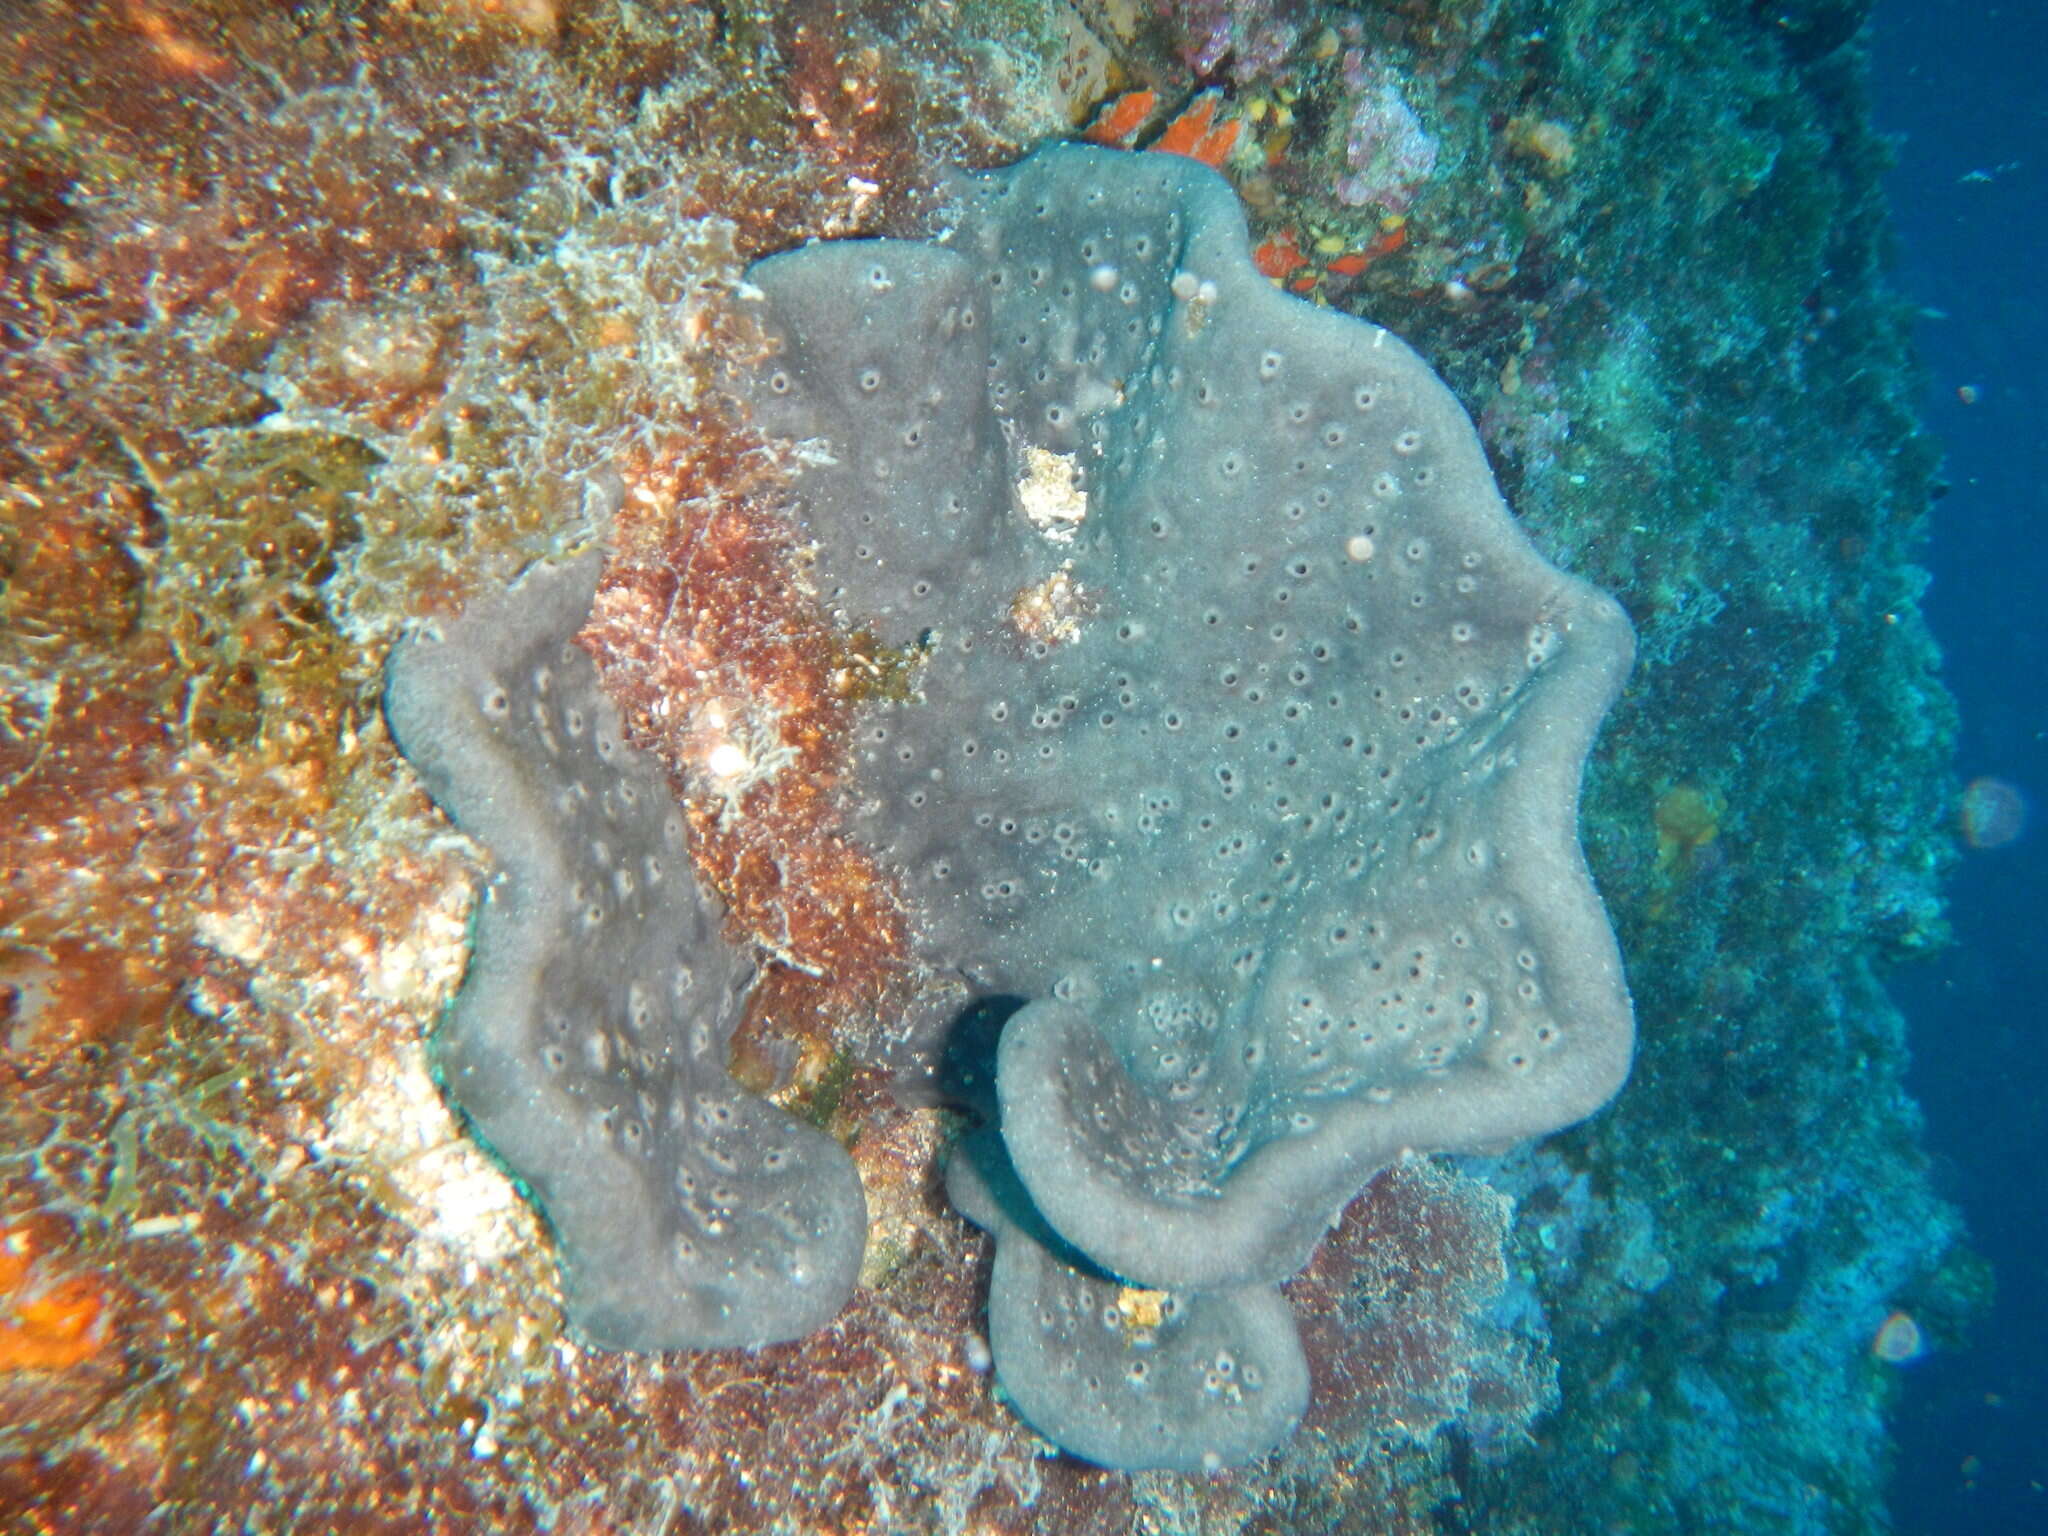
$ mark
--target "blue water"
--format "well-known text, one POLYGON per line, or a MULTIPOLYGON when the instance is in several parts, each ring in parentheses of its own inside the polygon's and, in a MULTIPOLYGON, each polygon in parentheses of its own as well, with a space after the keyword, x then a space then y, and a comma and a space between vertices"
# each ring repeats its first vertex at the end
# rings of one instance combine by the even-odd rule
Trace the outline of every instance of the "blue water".
POLYGON ((1927 415, 1947 446, 1950 493, 1936 508, 1928 608, 1963 715, 1959 768, 1965 779, 1990 774, 2019 786, 2034 803, 2033 828, 2013 845, 1969 854, 1951 890, 1958 947, 1895 979, 1912 1024, 1915 1090, 1925 1106, 1942 1188, 1966 1209, 1976 1247, 1994 1264, 2000 1295, 1968 1345, 1912 1364, 1897 1427, 1900 1461, 1891 1504, 1901 1533, 2048 1532, 2048 621, 2048 294, 2041 261, 2048 244, 2048 7, 2039 0, 1978 8, 1933 0, 1883 0, 1871 23, 1878 125, 1904 137, 1890 187, 1900 239, 1899 286, 1929 313, 1917 335, 1929 373, 1927 415))

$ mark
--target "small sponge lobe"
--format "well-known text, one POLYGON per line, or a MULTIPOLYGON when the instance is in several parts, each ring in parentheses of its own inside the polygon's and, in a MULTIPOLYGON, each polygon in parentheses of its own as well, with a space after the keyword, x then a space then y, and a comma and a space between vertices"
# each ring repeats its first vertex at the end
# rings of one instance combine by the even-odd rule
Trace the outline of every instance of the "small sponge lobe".
POLYGON ((999 1238, 989 1302, 991 1352, 1001 1364, 1003 1387, 1028 1423, 1070 1452, 1108 1466, 1201 1473, 1241 1464, 1279 1445, 1292 1432, 1308 1403, 1310 1378, 1291 1312, 1277 1288, 1264 1287, 1186 1295, 1135 1289, 1070 1262, 1023 1196, 999 1135, 983 1131, 960 1146, 948 1168, 948 1193, 961 1212, 999 1238))
POLYGON ((684 820, 656 763, 627 745, 589 657, 568 642, 588 617, 601 562, 595 552, 569 564, 536 566, 516 587, 395 648, 384 703, 394 736, 442 809, 489 850, 498 872, 482 897, 469 972, 433 1043, 447 1092, 489 1146, 531 1190, 560 1243, 568 1315, 580 1333, 602 1346, 639 1350, 757 1344, 798 1337, 826 1323, 853 1290, 866 1238, 865 1198, 850 1159, 834 1141, 738 1087, 725 1058, 753 967, 720 933, 722 911, 696 882, 684 820))

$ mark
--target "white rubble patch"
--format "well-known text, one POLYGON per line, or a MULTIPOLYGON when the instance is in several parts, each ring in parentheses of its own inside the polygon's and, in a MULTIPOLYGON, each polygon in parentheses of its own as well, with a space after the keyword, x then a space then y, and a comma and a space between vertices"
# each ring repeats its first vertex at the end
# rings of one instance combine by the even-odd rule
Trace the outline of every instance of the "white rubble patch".
POLYGON ((1088 513, 1089 494, 1080 487, 1075 458, 1035 445, 1024 446, 1024 474, 1014 483, 1017 507, 1036 530, 1053 543, 1070 544, 1088 513))
POLYGON ((1070 643, 1081 635, 1081 620, 1093 609, 1089 594, 1072 576, 1073 563, 1068 561, 1042 581, 1020 590, 1012 601, 1009 612, 1012 623, 1027 638, 1055 646, 1070 643))

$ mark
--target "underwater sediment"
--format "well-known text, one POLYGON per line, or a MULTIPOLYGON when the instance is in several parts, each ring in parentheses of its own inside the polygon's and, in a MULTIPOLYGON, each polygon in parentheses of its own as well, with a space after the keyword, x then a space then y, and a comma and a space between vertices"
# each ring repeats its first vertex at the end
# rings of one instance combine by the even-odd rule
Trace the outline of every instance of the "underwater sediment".
MULTIPOLYGON (((275 7, 127 2, 10 13, 0 578, 0 970, 10 1084, 0 1103, 0 1510, 28 1530, 175 1529, 1278 1530, 1663 1529, 1689 1521, 1832 1531, 1879 1525, 1892 1366, 1869 1349, 1888 1314, 1910 1311, 1939 1345, 1981 1283, 1926 1175, 1882 963, 1941 942, 1951 718, 1914 600, 1935 451, 1916 423, 1902 308, 1883 284, 1882 150, 1865 123, 1852 6, 1685 5, 963 5, 275 7), (922 946, 915 894, 845 820, 857 722, 920 694, 919 637, 839 623, 794 513, 805 448, 757 430, 734 382, 771 353, 745 269, 812 236, 928 240, 954 223, 955 169, 1007 166, 1051 138, 1210 162, 1245 203, 1257 267, 1282 288, 1405 337, 1471 414, 1506 498, 1546 560, 1618 598, 1638 636, 1636 670, 1593 750, 1579 827, 1636 1002, 1637 1064, 1607 1111, 1534 1149, 1394 1165, 1286 1286, 1314 1391, 1284 1448, 1224 1474, 1115 1473, 1055 1455, 991 1388, 985 1340, 990 1246, 945 1200, 939 1168, 974 1116, 956 1097, 906 1091, 901 1044, 873 1026, 960 1004, 922 946), (581 639, 633 745, 659 762, 684 814, 693 871, 760 970, 729 1048, 732 1079, 846 1150, 864 1185, 870 1236, 852 1297, 827 1327, 766 1348, 611 1354, 565 1327, 553 1235, 443 1098, 431 1042, 462 980, 493 860, 440 816, 381 713, 386 656, 420 618, 448 619, 534 565, 601 542, 610 556, 581 639)), ((1095 612, 1079 582, 1047 584, 1017 617, 1051 639, 1095 612)), ((1128 1325, 1152 1327, 1156 1293, 1127 1289, 1128 1325)))

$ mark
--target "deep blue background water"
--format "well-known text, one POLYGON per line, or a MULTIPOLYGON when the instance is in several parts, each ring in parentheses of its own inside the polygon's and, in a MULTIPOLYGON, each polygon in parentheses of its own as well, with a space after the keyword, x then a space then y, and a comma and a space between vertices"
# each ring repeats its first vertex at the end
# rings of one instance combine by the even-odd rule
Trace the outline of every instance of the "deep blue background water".
POLYGON ((2048 2, 2036 0, 1979 7, 1946 0, 1880 0, 1872 21, 1875 108, 1879 128, 1904 135, 1890 189, 1900 238, 1899 286, 1929 312, 1917 336, 1929 373, 1928 418, 1947 446, 1950 494, 1938 504, 1927 564, 1935 576, 1927 605, 1963 715, 1959 768, 1965 778, 1991 774, 2023 787, 2034 805, 2033 829, 2013 846, 1969 854, 1951 891, 1958 947, 1894 978, 1911 1023, 1915 1090, 1925 1107, 1942 1189, 1965 1208, 1975 1245, 1996 1267, 1999 1301, 1966 1346, 1912 1364, 1897 1427, 1900 1457, 1892 1504, 1901 1533, 2048 1533, 2048 621, 2048 165, 2048 2))

